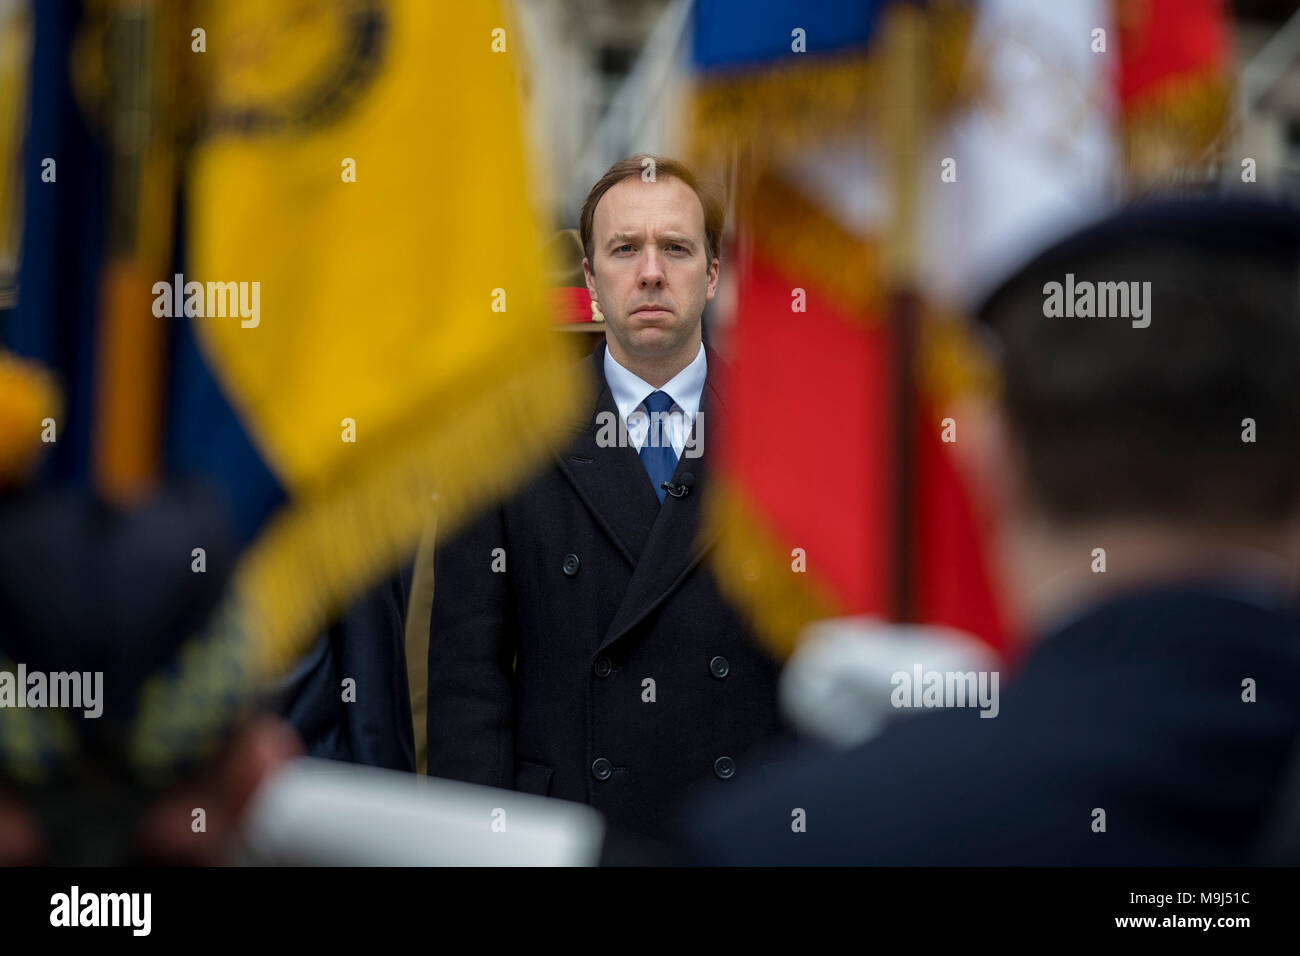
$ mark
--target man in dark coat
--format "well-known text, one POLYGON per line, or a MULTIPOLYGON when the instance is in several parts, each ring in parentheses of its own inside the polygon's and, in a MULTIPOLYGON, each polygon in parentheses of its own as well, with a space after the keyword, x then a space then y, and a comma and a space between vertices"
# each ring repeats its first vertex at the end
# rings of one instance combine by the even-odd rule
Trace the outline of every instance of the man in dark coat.
POLYGON ((595 406, 556 452, 554 464, 520 492, 436 550, 427 696, 428 773, 584 802, 602 810, 615 831, 660 836, 682 790, 704 779, 721 788, 759 772, 748 753, 777 730, 776 665, 724 601, 704 560, 710 542, 700 539, 701 501, 706 494, 709 447, 725 424, 725 405, 715 386, 719 357, 701 341, 701 311, 716 290, 722 206, 682 165, 639 155, 617 163, 590 192, 581 220, 588 289, 606 317, 607 339, 581 367, 594 383, 595 406))
MULTIPOLYGON (((1011 864, 1228 865, 1285 859, 1300 793, 1290 792, 1300 720, 1300 615, 1297 611, 1300 523, 1300 223, 1293 209, 1221 201, 1199 201, 1134 208, 1055 246, 1006 283, 981 310, 1001 346, 1005 393, 986 419, 962 418, 979 482, 1005 512, 1006 576, 1033 641, 1023 665, 992 708, 955 696, 943 709, 901 719, 874 740, 847 752, 794 751, 762 780, 724 795, 706 796, 682 817, 682 841, 694 861, 715 864, 1011 864)), ((893 703, 915 706, 914 691, 893 703)))

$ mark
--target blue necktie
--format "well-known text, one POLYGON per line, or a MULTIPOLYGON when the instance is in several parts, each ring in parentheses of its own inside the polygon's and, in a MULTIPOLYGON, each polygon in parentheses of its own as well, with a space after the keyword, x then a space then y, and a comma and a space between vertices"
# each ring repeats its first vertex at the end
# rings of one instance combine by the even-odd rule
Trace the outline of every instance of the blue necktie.
POLYGON ((644 402, 650 418, 649 428, 639 454, 661 505, 667 493, 660 485, 672 479, 677 463, 677 454, 672 446, 667 427, 666 414, 673 404, 673 399, 666 392, 656 391, 647 396, 644 402))

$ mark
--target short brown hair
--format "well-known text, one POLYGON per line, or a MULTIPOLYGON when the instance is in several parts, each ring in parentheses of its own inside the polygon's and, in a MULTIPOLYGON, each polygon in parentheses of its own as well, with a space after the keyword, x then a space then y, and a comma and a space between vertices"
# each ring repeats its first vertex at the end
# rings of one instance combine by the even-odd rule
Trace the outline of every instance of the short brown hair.
POLYGON ((1023 270, 981 310, 997 336, 1003 373, 1004 403, 1015 437, 1024 451, 1031 489, 1049 516, 1064 525, 1102 518, 1148 517, 1175 521, 1274 522, 1296 513, 1300 497, 1300 310, 1294 245, 1270 251, 1209 248, 1191 226, 1186 239, 1109 234, 1103 246, 1052 253, 1023 270), (1135 333, 1129 321, 1045 318, 1045 285, 1067 275, 1095 283, 1138 276, 1148 281, 1161 311, 1148 326, 1135 333), (1247 443, 1241 435, 1247 419, 1259 421, 1259 441, 1247 443))
POLYGON ((655 178, 670 177, 681 181, 695 192, 701 203, 704 212, 706 247, 709 262, 720 257, 721 237, 724 225, 725 213, 720 193, 714 185, 697 177, 686 165, 674 159, 642 153, 630 156, 615 162, 592 187, 582 207, 580 218, 580 235, 585 256, 594 264, 593 247, 593 223, 596 206, 605 193, 613 186, 628 178, 641 175, 647 159, 653 163, 655 178))

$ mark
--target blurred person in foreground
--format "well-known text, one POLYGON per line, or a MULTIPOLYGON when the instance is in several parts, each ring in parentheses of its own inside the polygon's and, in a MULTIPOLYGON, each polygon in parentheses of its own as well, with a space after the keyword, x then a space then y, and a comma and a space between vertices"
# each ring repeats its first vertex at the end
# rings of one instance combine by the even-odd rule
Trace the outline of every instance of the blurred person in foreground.
POLYGON ((1003 516, 1003 576, 1031 642, 1021 669, 1003 685, 995 717, 960 705, 901 719, 867 745, 834 753, 798 751, 761 781, 700 800, 683 814, 681 837, 693 861, 715 864, 1014 864, 1223 865, 1277 861, 1275 840, 1299 794, 1287 794, 1300 722, 1300 614, 1296 606, 1300 556, 1300 226, 1296 211, 1264 204, 1199 200, 1134 207, 1055 245, 1003 284, 979 311, 999 346, 1004 388, 999 401, 962 419, 968 464, 1003 516), (1102 281, 1127 285, 1127 309, 1115 288, 1102 281))
POLYGON ((51 489, 30 482, 41 445, 38 422, 58 411, 53 379, 34 363, 18 361, 0 350, 0 865, 202 864, 224 862, 235 844, 239 820, 261 781, 303 749, 289 724, 256 708, 251 643, 224 617, 222 598, 236 556, 222 499, 209 485, 176 484, 133 506, 114 506, 79 488, 51 489), (192 574, 189 555, 195 540, 207 543, 207 574, 192 574))

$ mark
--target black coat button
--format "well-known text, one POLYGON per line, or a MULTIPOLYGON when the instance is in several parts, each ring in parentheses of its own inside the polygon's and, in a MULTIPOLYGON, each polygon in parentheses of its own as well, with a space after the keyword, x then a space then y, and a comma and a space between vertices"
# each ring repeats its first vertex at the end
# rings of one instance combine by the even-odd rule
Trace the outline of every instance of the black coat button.
POLYGON ((564 557, 562 567, 565 576, 574 577, 578 572, 580 562, 577 554, 569 553, 564 557))
POLYGON ((602 655, 595 660, 593 667, 596 676, 602 678, 608 677, 612 669, 612 665, 609 658, 602 655))
POLYGON ((607 759, 602 757, 597 759, 593 762, 591 770, 593 775, 597 780, 602 781, 608 780, 612 774, 612 763, 607 759))
POLYGON ((715 760, 714 767, 715 775, 721 779, 728 779, 734 775, 735 771, 735 762, 730 756, 721 756, 715 760))
POLYGON ((725 657, 719 656, 714 656, 709 663, 710 672, 716 679, 723 679, 727 677, 729 673, 729 663, 725 657))

